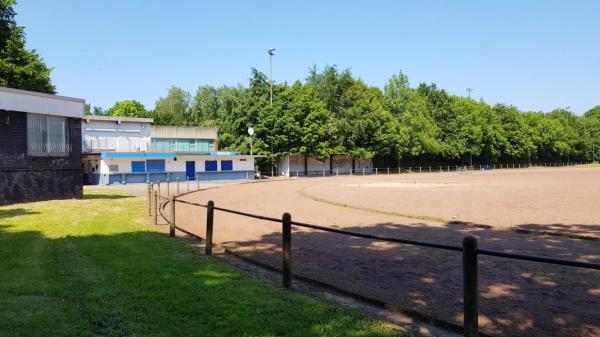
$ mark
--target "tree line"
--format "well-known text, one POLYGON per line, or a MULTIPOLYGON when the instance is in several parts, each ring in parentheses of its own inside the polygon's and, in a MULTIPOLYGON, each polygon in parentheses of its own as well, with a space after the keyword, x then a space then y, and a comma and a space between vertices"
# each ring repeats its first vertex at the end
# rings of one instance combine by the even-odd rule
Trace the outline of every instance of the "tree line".
MULTIPOLYGON (((394 166, 400 164, 438 164, 461 165, 475 163, 594 161, 600 132, 600 106, 594 107, 581 116, 562 108, 547 112, 523 111, 512 105, 498 104, 492 106, 481 100, 453 95, 433 84, 422 83, 410 87, 407 76, 401 73, 392 76, 383 88, 372 86, 353 76, 350 71, 328 66, 321 70, 312 67, 305 80, 292 83, 276 83, 273 88, 274 100, 270 102, 269 83, 265 75, 253 68, 247 86, 200 86, 193 96, 180 88, 171 87, 165 97, 159 98, 151 110, 134 100, 119 101, 108 110, 86 105, 87 114, 154 118, 157 125, 215 126, 219 128, 219 144, 221 149, 249 153, 248 127, 254 127, 254 153, 266 155, 272 163, 284 155, 298 153, 324 158, 336 154, 349 154, 357 158, 373 158, 377 166, 394 166)), ((34 50, 25 49, 25 30, 15 22, 14 0, 0 0, 0 86, 50 93, 56 93, 50 77, 51 70, 34 50)))
POLYGON ((194 96, 178 87, 171 87, 166 96, 158 99, 153 109, 149 110, 135 100, 120 101, 106 111, 94 107, 95 113, 117 116, 154 118, 154 123, 159 125, 214 126, 219 128, 219 145, 221 149, 249 153, 248 127, 254 127, 254 153, 267 155, 273 162, 285 155, 297 153, 324 158, 337 154, 349 154, 357 158, 373 158, 378 166, 394 166, 400 164, 423 164, 518 163, 572 161, 592 161, 600 134, 600 106, 595 106, 581 117, 562 107, 549 112, 523 111, 514 106, 503 104, 490 105, 483 101, 451 94, 433 84, 421 83, 414 87, 410 86, 407 76, 400 72, 389 79, 383 89, 369 85, 352 75, 351 70, 341 70, 333 65, 320 70, 313 66, 304 81, 274 84, 272 106, 270 102, 269 80, 265 75, 253 68, 247 86, 200 86, 194 96))

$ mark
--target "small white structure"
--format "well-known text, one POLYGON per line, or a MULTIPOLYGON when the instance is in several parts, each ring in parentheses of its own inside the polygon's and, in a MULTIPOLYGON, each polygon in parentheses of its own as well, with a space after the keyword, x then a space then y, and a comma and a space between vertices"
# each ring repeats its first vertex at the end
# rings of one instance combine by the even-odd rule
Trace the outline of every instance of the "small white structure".
POLYGON ((346 154, 338 154, 332 155, 328 158, 320 158, 302 155, 303 154, 293 154, 282 158, 279 162, 278 169, 278 174, 285 177, 308 175, 321 175, 352 174, 370 173, 374 170, 371 159, 355 159, 346 154))

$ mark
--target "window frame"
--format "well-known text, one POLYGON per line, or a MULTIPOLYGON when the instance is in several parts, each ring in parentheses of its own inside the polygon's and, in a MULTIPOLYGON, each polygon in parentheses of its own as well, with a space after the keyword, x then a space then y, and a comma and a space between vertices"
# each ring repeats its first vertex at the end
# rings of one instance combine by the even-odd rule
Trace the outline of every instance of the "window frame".
POLYGON ((69 157, 72 151, 70 125, 68 117, 50 115, 31 113, 26 113, 27 125, 26 131, 27 133, 27 155, 33 157, 69 157), (40 129, 42 133, 34 136, 38 138, 42 138, 43 149, 39 151, 32 151, 32 143, 34 137, 32 129, 33 118, 38 118, 40 122, 43 120, 45 131, 40 129), (52 129, 53 121, 61 121, 64 128, 62 131, 62 135, 53 134, 57 129, 52 129), (61 137, 64 136, 64 143, 58 145, 51 143, 52 137, 61 137), (56 146, 65 148, 63 152, 55 152, 56 146))

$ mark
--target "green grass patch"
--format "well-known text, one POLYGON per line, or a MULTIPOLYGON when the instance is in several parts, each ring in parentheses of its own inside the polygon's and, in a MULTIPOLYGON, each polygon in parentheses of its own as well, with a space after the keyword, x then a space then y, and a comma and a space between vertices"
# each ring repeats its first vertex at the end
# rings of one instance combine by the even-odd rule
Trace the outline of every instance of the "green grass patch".
POLYGON ((115 191, 99 190, 86 190, 85 199, 39 202, 0 207, 0 320, 0 336, 394 336, 400 334, 387 324, 368 319, 354 311, 334 306, 278 287, 209 257, 199 254, 198 250, 155 231, 145 223, 145 199, 115 191))

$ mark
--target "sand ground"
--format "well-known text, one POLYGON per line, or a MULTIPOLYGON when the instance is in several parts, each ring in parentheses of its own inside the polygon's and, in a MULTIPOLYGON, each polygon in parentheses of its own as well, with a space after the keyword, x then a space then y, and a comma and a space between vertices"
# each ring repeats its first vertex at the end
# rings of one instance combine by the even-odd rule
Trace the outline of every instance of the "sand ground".
MULTIPOLYGON (((459 245, 465 235, 476 235, 481 248, 563 258, 600 262, 600 241, 557 236, 522 234, 506 229, 529 229, 595 237, 599 236, 600 209, 596 205, 600 195, 600 168, 555 168, 549 169, 503 170, 467 173, 445 173, 305 178, 225 186, 201 191, 185 196, 185 200, 203 203, 213 199, 217 206, 280 218, 284 212, 290 212, 294 220, 370 233, 434 242, 459 245), (466 226, 460 222, 491 225, 491 229, 466 226)), ((293 272, 372 298, 456 324, 462 324, 462 271, 460 253, 406 245, 384 243, 299 228, 293 228, 293 272)), ((480 256, 480 325, 483 332, 498 336, 524 335, 533 336, 600 336, 600 271, 596 271, 480 256)), ((275 266, 280 266, 281 225, 220 212, 215 214, 215 241, 255 260, 275 266)), ((177 224, 204 237, 205 209, 177 204, 177 224)))

